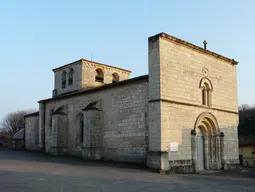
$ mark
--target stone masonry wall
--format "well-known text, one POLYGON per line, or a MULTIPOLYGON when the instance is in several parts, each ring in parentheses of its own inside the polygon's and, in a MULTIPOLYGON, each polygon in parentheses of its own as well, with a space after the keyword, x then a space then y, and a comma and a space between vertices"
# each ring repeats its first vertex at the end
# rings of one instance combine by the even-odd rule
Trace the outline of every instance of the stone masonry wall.
POLYGON ((212 56, 194 50, 183 45, 177 44, 163 38, 160 38, 160 89, 161 87, 160 98, 193 104, 202 105, 202 92, 199 86, 200 81, 204 76, 202 69, 204 68, 208 69, 208 77, 213 85, 212 100, 212 107, 227 110, 238 112, 237 89, 236 66, 226 61, 221 60, 212 56))
MULTIPOLYGON (((144 163, 146 156, 146 125, 148 85, 147 79, 144 79, 137 82, 106 89, 95 92, 63 99, 49 101, 46 105, 46 115, 45 132, 46 136, 45 140, 46 144, 45 148, 46 152, 50 152, 51 148, 51 134, 52 130, 51 123, 51 110, 54 110, 62 106, 67 106, 68 115, 68 144, 69 154, 81 155, 83 149, 78 143, 79 133, 77 123, 77 115, 81 115, 83 109, 90 103, 94 101, 99 101, 99 106, 102 111, 100 116, 102 134, 102 143, 103 149, 102 154, 102 159, 109 160, 144 163)), ((84 135, 84 139, 86 139, 86 135, 84 135)))
POLYGON ((130 72, 112 67, 103 65, 97 64, 93 62, 85 61, 83 61, 82 72, 82 87, 84 88, 88 88, 100 86, 106 84, 112 83, 113 77, 113 73, 117 73, 119 76, 119 81, 125 80, 129 78, 130 72), (96 73, 96 69, 102 69, 102 70, 104 74, 104 82, 96 82, 95 79, 96 73))
POLYGON ((169 161, 184 160, 186 161, 191 160, 191 151, 192 153, 191 144, 191 130, 194 129, 195 123, 197 118, 201 113, 205 112, 209 112, 215 116, 217 120, 219 125, 220 131, 224 133, 224 145, 223 158, 226 163, 236 162, 238 158, 238 142, 237 133, 238 115, 229 113, 215 110, 205 110, 198 107, 195 107, 163 102, 161 106, 162 111, 165 111, 164 117, 162 119, 162 126, 164 126, 162 133, 162 145, 166 151, 169 151, 169 161), (170 142, 175 142, 179 143, 178 151, 174 152, 170 152, 170 142))
POLYGON ((35 151, 40 150, 39 143, 39 116, 31 116, 29 117, 25 117, 25 146, 26 150, 33 151, 35 151))
POLYGON ((82 73, 82 65, 81 61, 77 61, 71 65, 67 65, 67 66, 60 69, 56 70, 54 76, 54 89, 56 89, 58 95, 68 92, 81 89, 82 73), (68 73, 72 67, 73 71, 73 83, 72 85, 68 85, 68 73), (66 73, 66 87, 64 88, 62 88, 62 74, 64 70, 66 73))
POLYGON ((211 112, 216 118, 220 127, 220 131, 224 133, 224 150, 223 158, 226 163, 233 164, 237 163, 238 157, 238 139, 237 135, 238 117, 237 89, 236 70, 236 66, 230 63, 206 54, 201 53, 185 46, 172 42, 164 38, 160 38, 160 86, 161 112, 161 147, 162 151, 169 151, 170 142, 177 142, 180 144, 178 152, 169 152, 169 160, 187 160, 191 159, 191 145, 190 132, 194 127, 197 117, 204 112, 211 112), (202 91, 199 87, 200 80, 205 76, 202 71, 203 68, 208 70, 206 76, 211 82, 213 87, 212 98, 212 105, 209 107, 202 106, 202 91))
POLYGON ((119 81, 125 80, 128 79, 131 72, 117 68, 100 64, 99 64, 85 60, 79 60, 69 65, 62 67, 58 69, 54 70, 55 75, 54 78, 55 83, 54 84, 54 90, 57 90, 57 95, 82 89, 91 88, 99 86, 106 84, 112 83, 113 77, 113 73, 117 73, 119 76, 119 81), (98 68, 103 70, 104 76, 104 83, 95 81, 96 71, 98 68), (73 83, 72 85, 68 85, 68 72, 71 70, 69 69, 73 69, 73 83), (66 74, 66 84, 65 88, 62 88, 62 74, 65 70, 66 74))
MULTIPOLYGON (((148 103, 148 149, 147 166, 154 168, 162 168, 161 155, 161 113, 160 102, 155 102, 153 103, 148 103)), ((148 95, 149 101, 152 100, 159 99, 160 97, 160 63, 159 40, 154 40, 156 41, 151 41, 149 44, 148 50, 149 54, 149 65, 148 63, 149 71, 149 88, 148 95)))
POLYGON ((147 165, 156 168, 167 170, 172 166, 171 162, 179 162, 173 166, 185 165, 192 166, 191 155, 192 151, 191 146, 191 130, 194 130, 196 120, 201 113, 209 112, 215 116, 218 122, 220 130, 225 136, 223 140, 224 144, 223 155, 224 163, 229 164, 236 164, 238 161, 238 139, 237 135, 238 117, 236 66, 231 63, 207 54, 198 51, 184 45, 177 40, 170 40, 163 34, 149 38, 149 96, 149 154, 147 165), (207 77, 211 82, 213 87, 211 107, 202 105, 202 90, 199 85, 202 78, 207 77), (170 152, 170 142, 175 142, 179 143, 178 151, 174 152, 170 152), (203 70, 207 72, 203 74, 203 70))
POLYGON ((83 115, 84 113, 84 138, 85 138, 82 144, 83 144, 82 157, 86 159, 103 159, 103 134, 104 136, 103 129, 102 129, 104 124, 103 119, 103 113, 100 109, 100 107, 99 106, 99 110, 84 110, 83 115))

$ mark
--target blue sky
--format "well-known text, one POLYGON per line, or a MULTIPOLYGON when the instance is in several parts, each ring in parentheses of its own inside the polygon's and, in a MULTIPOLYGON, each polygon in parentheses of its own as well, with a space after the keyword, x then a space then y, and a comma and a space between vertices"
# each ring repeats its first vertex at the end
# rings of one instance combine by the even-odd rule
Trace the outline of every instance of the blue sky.
POLYGON ((196 0, 130 0, 126 1, 114 0, 46 0, 42 1, 26 0, 9 0, 0 2, 0 63, 1 69, 0 120, 9 112, 26 109, 38 109, 38 100, 51 97, 53 86, 53 68, 63 65, 81 58, 90 59, 91 52, 93 52, 93 60, 131 70, 133 77, 148 73, 148 50, 147 45, 148 37, 161 32, 165 32, 200 46, 205 38, 208 43, 208 49, 239 61, 238 69, 238 104, 255 104, 255 88, 251 82, 255 82, 255 65, 254 61, 255 47, 255 0, 216 0, 212 1, 196 0))

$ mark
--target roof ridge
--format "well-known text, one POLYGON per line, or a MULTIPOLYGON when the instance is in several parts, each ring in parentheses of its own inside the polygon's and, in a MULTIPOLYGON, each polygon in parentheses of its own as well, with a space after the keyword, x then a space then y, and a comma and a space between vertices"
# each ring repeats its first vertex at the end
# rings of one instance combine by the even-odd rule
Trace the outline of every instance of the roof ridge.
POLYGON ((84 61, 96 64, 105 66, 113 68, 124 71, 131 73, 131 71, 126 69, 113 66, 97 62, 88 60, 83 58, 80 59, 67 64, 61 66, 56 68, 52 69, 53 73, 55 71, 63 68, 78 62, 80 62, 84 61))

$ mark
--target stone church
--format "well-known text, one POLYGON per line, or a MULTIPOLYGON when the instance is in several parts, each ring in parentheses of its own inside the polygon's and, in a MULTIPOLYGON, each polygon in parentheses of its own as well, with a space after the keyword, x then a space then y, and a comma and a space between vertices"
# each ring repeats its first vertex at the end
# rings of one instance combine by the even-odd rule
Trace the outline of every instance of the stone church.
POLYGON ((164 33, 161 33, 148 38, 148 62, 149 74, 133 78, 129 78, 131 71, 108 65, 84 59, 53 69, 55 82, 52 97, 39 101, 39 112, 25 115, 25 146, 27 150, 41 150, 53 155, 65 155, 76 156, 86 159, 136 163, 145 165, 151 168, 175 172, 196 173, 207 170, 233 169, 239 163, 238 156, 238 139, 237 135, 238 117, 237 85, 236 68, 238 62, 208 50, 205 43, 203 48, 164 33))

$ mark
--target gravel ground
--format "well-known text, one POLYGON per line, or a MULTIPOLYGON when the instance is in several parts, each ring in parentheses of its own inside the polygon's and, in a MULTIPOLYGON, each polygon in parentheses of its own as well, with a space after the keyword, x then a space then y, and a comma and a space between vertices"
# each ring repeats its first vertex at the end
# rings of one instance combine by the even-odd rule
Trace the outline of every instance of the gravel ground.
POLYGON ((124 192, 131 191, 178 191, 182 192, 189 191, 222 191, 226 192, 255 191, 255 170, 250 169, 235 171, 210 173, 206 174, 166 175, 162 175, 148 171, 144 169, 138 169, 134 166, 119 164, 113 164, 101 162, 87 162, 79 159, 68 157, 52 157, 42 153, 20 151, 4 150, 0 149, 0 192, 27 192, 31 191, 40 192, 56 192, 66 192, 70 191, 74 192, 85 191, 105 191, 103 192, 118 191, 124 192))

